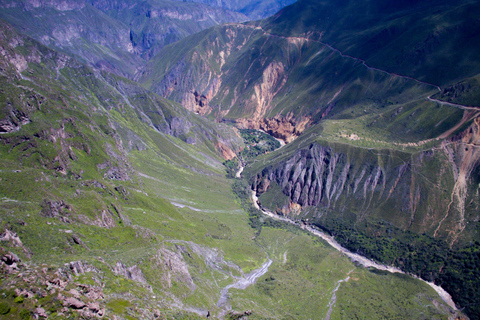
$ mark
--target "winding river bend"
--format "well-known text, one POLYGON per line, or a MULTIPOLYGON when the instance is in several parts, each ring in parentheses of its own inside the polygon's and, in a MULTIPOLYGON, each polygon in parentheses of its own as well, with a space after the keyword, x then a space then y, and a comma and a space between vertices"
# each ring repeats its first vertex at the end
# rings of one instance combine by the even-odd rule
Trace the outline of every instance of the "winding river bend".
MULTIPOLYGON (((358 263, 366 267, 372 267, 379 270, 387 271, 393 273, 400 273, 404 274, 406 273, 397 268, 377 263, 358 254, 353 253, 343 247, 330 236, 312 227, 305 224, 301 224, 288 218, 276 214, 262 207, 261 206, 254 191, 252 193, 252 199, 256 208, 260 210, 266 215, 275 219, 283 221, 298 226, 314 235, 323 239, 334 248, 349 257, 353 261, 358 263)), ((431 282, 426 281, 418 277, 410 275, 424 282, 434 289, 439 295, 452 309, 457 310, 451 296, 442 288, 431 282)))

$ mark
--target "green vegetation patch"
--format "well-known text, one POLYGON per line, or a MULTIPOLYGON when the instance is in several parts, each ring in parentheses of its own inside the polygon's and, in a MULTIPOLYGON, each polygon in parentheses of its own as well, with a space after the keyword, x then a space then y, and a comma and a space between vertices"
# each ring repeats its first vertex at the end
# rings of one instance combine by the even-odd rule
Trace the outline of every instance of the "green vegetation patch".
POLYGON ((398 267, 405 272, 418 275, 424 280, 431 281, 441 286, 449 292, 458 305, 464 306, 467 314, 472 315, 477 315, 479 311, 478 306, 475 302, 480 299, 477 288, 480 284, 480 271, 477 267, 480 263, 480 243, 474 242, 462 248, 451 248, 442 240, 438 240, 426 235, 402 230, 382 221, 364 221, 353 226, 345 223, 338 219, 325 218, 313 223, 318 227, 334 236, 341 245, 353 252, 357 252, 370 259, 398 267))

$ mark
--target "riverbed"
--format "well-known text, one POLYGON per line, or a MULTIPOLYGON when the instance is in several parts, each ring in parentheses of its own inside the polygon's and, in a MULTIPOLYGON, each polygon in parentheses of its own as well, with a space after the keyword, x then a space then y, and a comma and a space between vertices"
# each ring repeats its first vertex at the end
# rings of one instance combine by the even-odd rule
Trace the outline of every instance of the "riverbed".
MULTIPOLYGON (((308 225, 299 223, 288 218, 276 214, 262 207, 261 206, 254 190, 252 193, 252 199, 255 207, 266 215, 272 218, 296 225, 318 237, 323 239, 335 249, 346 255, 353 261, 360 264, 365 267, 372 267, 379 270, 387 271, 393 273, 398 273, 407 274, 396 267, 380 264, 374 261, 355 253, 350 252, 349 250, 343 247, 330 236, 323 232, 308 225)), ((452 298, 444 289, 431 282, 426 281, 414 275, 409 275, 424 282, 434 289, 437 292, 444 302, 448 304, 452 309, 457 310, 452 298)))

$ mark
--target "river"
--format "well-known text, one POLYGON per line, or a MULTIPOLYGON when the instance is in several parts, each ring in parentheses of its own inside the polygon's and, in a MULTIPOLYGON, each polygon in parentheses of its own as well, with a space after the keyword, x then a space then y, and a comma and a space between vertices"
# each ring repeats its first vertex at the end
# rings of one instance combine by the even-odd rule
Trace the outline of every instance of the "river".
MULTIPOLYGON (((305 224, 301 224, 288 218, 276 214, 260 206, 257 196, 253 190, 252 195, 252 199, 255 207, 266 215, 275 219, 283 221, 298 226, 314 235, 323 239, 335 249, 348 256, 351 260, 360 264, 365 267, 372 267, 379 270, 387 271, 393 273, 398 273, 407 274, 399 269, 394 267, 381 264, 378 263, 360 255, 351 252, 347 249, 343 247, 330 236, 323 232, 305 224)), ((451 296, 442 288, 431 282, 426 281, 414 275, 409 275, 424 282, 434 289, 439 295, 452 309, 457 310, 451 296)))
POLYGON ((236 173, 236 178, 241 178, 241 173, 242 173, 244 169, 244 165, 243 167, 242 165, 236 173))

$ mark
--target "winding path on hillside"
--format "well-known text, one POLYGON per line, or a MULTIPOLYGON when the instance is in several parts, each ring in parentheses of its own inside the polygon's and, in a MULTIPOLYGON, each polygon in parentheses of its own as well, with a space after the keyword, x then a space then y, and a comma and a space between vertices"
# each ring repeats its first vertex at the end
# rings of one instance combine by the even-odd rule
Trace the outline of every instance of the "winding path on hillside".
POLYGON ((449 106, 466 110, 470 110, 479 111, 480 109, 479 107, 469 106, 462 105, 444 101, 432 98, 433 95, 427 98, 429 101, 439 103, 439 104, 449 106))
MULTIPOLYGON (((390 75, 414 81, 421 84, 435 88, 440 92, 442 91, 441 87, 435 84, 429 83, 409 76, 403 75, 385 70, 368 65, 366 61, 363 59, 346 54, 337 48, 336 48, 329 44, 322 41, 313 39, 306 37, 301 37, 285 36, 281 35, 273 34, 265 30, 260 26, 253 26, 233 23, 230 25, 234 25, 244 27, 249 27, 256 30, 260 30, 262 32, 267 36, 289 40, 313 42, 319 43, 334 52, 338 53, 341 57, 353 60, 360 63, 366 67, 367 69, 376 71, 390 75)), ((468 110, 480 110, 480 107, 468 106, 448 102, 432 98, 433 94, 427 98, 430 101, 449 106, 463 109, 468 110)))
MULTIPOLYGON (((315 42, 320 44, 344 58, 353 60, 361 64, 368 69, 401 78, 413 81, 434 88, 440 92, 442 91, 441 87, 435 84, 430 83, 408 76, 399 74, 374 67, 371 66, 363 59, 346 54, 345 53, 329 44, 322 41, 313 39, 306 37, 296 37, 273 34, 265 30, 260 26, 252 26, 240 24, 233 24, 233 25, 250 28, 261 31, 264 35, 277 38, 293 41, 315 42)), ((426 98, 429 101, 447 106, 465 110, 465 114, 462 118, 456 125, 439 136, 438 137, 421 141, 409 143, 394 143, 394 144, 408 147, 409 146, 419 146, 432 141, 437 141, 447 137, 458 129, 468 121, 479 116, 480 116, 480 107, 469 106, 447 102, 433 98, 434 93, 426 98)))
MULTIPOLYGON (((380 270, 396 273, 407 274, 401 270, 392 266, 380 264, 358 254, 353 253, 343 247, 330 236, 306 224, 302 224, 288 218, 276 214, 261 206, 254 191, 251 197, 256 208, 260 210, 266 215, 277 220, 283 221, 298 226, 314 235, 323 239, 335 249, 348 256, 351 260, 360 264, 365 267, 371 267, 380 270)), ((440 86, 422 81, 411 77, 369 66, 365 60, 351 56, 328 44, 319 40, 316 40, 305 37, 292 37, 277 35, 268 32, 259 26, 252 26, 242 25, 242 27, 249 27, 253 29, 261 31, 264 35, 289 40, 309 41, 318 43, 345 58, 350 59, 362 64, 365 68, 393 76, 413 81, 432 88, 441 92, 442 90, 440 86)), ((433 94, 425 98, 429 101, 442 105, 461 109, 465 111, 461 120, 454 126, 439 136, 435 138, 417 142, 418 143, 404 144, 407 146, 425 144, 432 141, 445 139, 458 129, 468 121, 480 116, 480 107, 467 106, 434 99, 433 94)), ((424 282, 434 289, 446 304, 450 306, 453 310, 457 310, 451 296, 441 287, 410 274, 409 275, 424 282)), ((330 317, 331 311, 336 300, 336 293, 341 283, 349 280, 348 275, 346 279, 340 280, 332 293, 331 303, 329 305, 329 310, 326 320, 330 317)), ((243 170, 243 165, 236 174, 239 179, 243 170)))
POLYGON ((247 25, 235 23, 228 24, 233 25, 245 28, 245 27, 250 28, 255 30, 259 30, 267 36, 289 40, 299 41, 315 42, 320 44, 324 46, 332 51, 337 53, 344 58, 351 59, 364 65, 367 69, 376 71, 390 75, 410 80, 429 86, 436 88, 439 92, 442 89, 437 85, 425 82, 412 77, 399 74, 374 67, 368 65, 366 61, 360 58, 349 55, 344 53, 340 50, 336 48, 329 44, 322 41, 313 39, 306 37, 298 37, 288 36, 273 34, 263 29, 261 26, 247 25))

